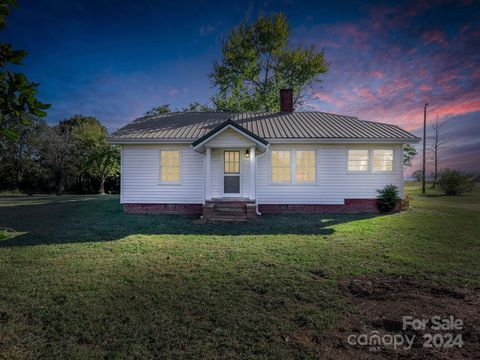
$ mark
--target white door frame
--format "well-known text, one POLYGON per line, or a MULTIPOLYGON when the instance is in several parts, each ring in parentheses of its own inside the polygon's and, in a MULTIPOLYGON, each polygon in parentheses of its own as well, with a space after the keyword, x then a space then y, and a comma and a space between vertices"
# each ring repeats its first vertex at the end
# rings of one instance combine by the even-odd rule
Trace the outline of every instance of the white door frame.
POLYGON ((243 154, 242 149, 238 148, 234 148, 230 149, 231 148, 222 149, 222 177, 221 181, 222 187, 222 198, 237 197, 242 197, 242 156, 243 154), (238 175, 236 174, 226 174, 225 171, 225 152, 232 152, 234 151, 239 153, 239 171, 238 175), (225 176, 238 176, 239 178, 239 193, 225 193, 224 186, 224 180, 225 176))

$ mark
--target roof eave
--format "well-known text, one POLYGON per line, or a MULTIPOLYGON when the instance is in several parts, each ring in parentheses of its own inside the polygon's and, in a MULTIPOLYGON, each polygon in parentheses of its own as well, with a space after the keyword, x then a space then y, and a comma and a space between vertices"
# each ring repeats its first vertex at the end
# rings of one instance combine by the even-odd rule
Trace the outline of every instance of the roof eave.
POLYGON ((382 143, 407 144, 415 144, 420 142, 421 138, 268 138, 269 143, 273 144, 278 143, 303 143, 338 144, 347 144, 351 143, 354 144, 358 143, 360 144, 377 143, 381 144, 382 143))
POLYGON ((108 143, 115 145, 141 144, 166 144, 164 143, 173 144, 190 144, 197 139, 174 139, 152 138, 117 138, 111 137, 107 139, 108 143))
MULTIPOLYGON (((268 143, 305 143, 338 144, 359 143, 361 144, 374 143, 416 144, 420 142, 421 138, 408 138, 404 139, 384 138, 267 138, 268 143)), ((198 139, 158 139, 134 138, 130 139, 114 138, 108 138, 107 142, 111 144, 117 145, 140 144, 191 144, 198 139)))

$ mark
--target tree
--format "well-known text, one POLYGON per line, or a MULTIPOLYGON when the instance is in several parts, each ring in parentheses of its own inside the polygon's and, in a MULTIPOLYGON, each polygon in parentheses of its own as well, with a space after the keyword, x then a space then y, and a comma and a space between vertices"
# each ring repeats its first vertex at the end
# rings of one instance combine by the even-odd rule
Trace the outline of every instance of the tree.
POLYGON ((417 155, 417 151, 414 146, 413 146, 409 144, 405 144, 403 148, 403 165, 406 167, 411 167, 413 162, 414 157, 417 155))
MULTIPOLYGON (((5 147, 5 140, 18 140, 20 135, 16 130, 15 124, 19 122, 24 126, 28 126, 31 121, 31 115, 43 117, 47 114, 44 110, 48 109, 50 105, 42 103, 36 98, 38 84, 29 81, 23 73, 15 73, 7 68, 11 65, 21 65, 21 61, 28 54, 22 50, 13 50, 11 44, 3 43, 0 46, 0 146, 5 147)), ((5 26, 5 18, 9 13, 11 6, 16 7, 16 0, 0 0, 0 30, 5 26)))
POLYGON ((71 137, 71 129, 63 124, 61 123, 54 127, 47 127, 38 137, 38 146, 39 156, 42 162, 51 172, 54 178, 55 186, 57 195, 63 195, 65 188, 65 179, 69 173, 69 169, 73 164, 73 150, 74 144, 71 137))
POLYGON ((108 177, 118 176, 119 172, 120 153, 118 147, 112 145, 107 143, 108 132, 94 117, 88 117, 83 119, 75 127, 72 132, 73 139, 76 144, 77 153, 81 154, 82 160, 82 168, 86 169, 86 173, 90 176, 99 180, 98 193, 105 194, 105 182, 108 177))
POLYGON ((279 111, 279 90, 283 88, 292 88, 294 93, 294 106, 299 105, 307 89, 316 82, 320 82, 318 76, 327 72, 330 64, 326 62, 323 50, 319 52, 313 46, 306 48, 297 47, 293 49, 287 45, 290 34, 290 26, 282 13, 266 17, 261 16, 252 24, 242 23, 239 27, 232 29, 226 39, 222 41, 222 60, 213 62, 213 70, 209 75, 212 85, 218 87, 218 92, 212 99, 217 110, 238 112, 243 111, 279 111))
POLYGON ((416 182, 421 182, 422 180, 422 170, 416 170, 416 171, 412 173, 412 178, 415 179, 416 182))
POLYGON ((5 139, 3 143, 3 147, 0 147, 0 189, 17 190, 21 190, 30 193, 34 190, 35 184, 39 182, 41 177, 40 172, 42 172, 39 166, 36 146, 38 134, 42 132, 47 126, 43 120, 36 117, 32 117, 28 126, 20 122, 15 123, 11 125, 14 130, 18 135, 18 139, 5 139))
POLYGON ((438 167, 439 155, 440 151, 444 146, 447 142, 447 139, 442 135, 443 129, 443 123, 439 121, 438 114, 436 120, 432 124, 433 135, 431 139, 432 143, 429 149, 431 153, 434 164, 433 180, 432 184, 432 188, 435 188, 437 182, 438 176, 438 167))
POLYGON ((211 112, 215 110, 212 108, 207 104, 201 104, 195 101, 184 107, 179 111, 188 112, 211 112))
POLYGON ((156 116, 164 114, 169 113, 171 112, 170 105, 168 104, 164 104, 153 108, 145 113, 144 115, 145 117, 149 117, 156 116))

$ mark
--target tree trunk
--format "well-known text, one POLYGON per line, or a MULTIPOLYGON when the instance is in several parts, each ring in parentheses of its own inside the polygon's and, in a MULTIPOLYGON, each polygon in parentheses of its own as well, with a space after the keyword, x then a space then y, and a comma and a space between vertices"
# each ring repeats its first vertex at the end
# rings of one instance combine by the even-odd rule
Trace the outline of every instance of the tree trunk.
POLYGON ((100 181, 99 194, 104 195, 105 195, 104 185, 105 183, 105 178, 102 177, 100 181))
POLYGON ((435 153, 434 166, 434 178, 432 187, 435 188, 437 180, 438 172, 438 149, 435 153))
POLYGON ((56 189, 57 187, 56 195, 60 196, 63 195, 64 191, 64 175, 63 170, 61 170, 57 172, 56 181, 56 189))

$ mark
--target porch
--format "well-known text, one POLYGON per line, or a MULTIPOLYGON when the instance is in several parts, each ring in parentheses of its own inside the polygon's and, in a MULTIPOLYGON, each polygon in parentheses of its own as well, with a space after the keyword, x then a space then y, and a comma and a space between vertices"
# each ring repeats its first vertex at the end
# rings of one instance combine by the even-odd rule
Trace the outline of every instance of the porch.
POLYGON ((249 147, 223 148, 207 147, 205 157, 205 199, 202 211, 202 219, 209 221, 220 221, 231 222, 246 221, 256 217, 256 183, 255 179, 256 173, 256 147, 249 147))
POLYGON ((208 220, 231 221, 245 221, 256 217, 256 158, 267 150, 267 142, 250 133, 239 125, 231 121, 226 122, 192 144, 194 149, 205 156, 204 168, 205 172, 205 198, 203 208, 203 219, 208 220))

